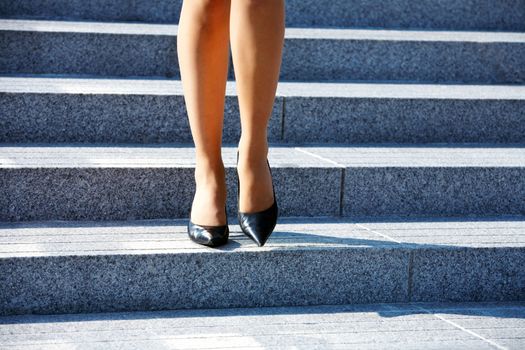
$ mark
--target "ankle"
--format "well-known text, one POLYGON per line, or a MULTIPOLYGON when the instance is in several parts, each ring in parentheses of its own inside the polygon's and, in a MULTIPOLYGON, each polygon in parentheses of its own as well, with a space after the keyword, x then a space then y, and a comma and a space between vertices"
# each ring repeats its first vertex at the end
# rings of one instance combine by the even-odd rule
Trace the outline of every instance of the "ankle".
POLYGON ((261 163, 263 160, 265 163, 268 156, 268 150, 269 148, 267 140, 257 141, 246 141, 241 138, 238 146, 239 152, 239 163, 247 163, 254 164, 261 163))
POLYGON ((195 181, 197 186, 201 185, 212 186, 218 188, 225 186, 225 170, 224 166, 221 161, 221 163, 214 165, 203 163, 196 165, 194 172, 195 181))

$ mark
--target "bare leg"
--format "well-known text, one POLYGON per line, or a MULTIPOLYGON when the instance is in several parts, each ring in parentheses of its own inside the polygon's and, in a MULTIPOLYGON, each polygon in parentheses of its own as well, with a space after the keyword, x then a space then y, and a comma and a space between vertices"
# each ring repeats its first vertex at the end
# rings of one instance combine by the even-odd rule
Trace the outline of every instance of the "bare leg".
POLYGON ((228 67, 229 45, 229 22, 230 0, 184 0, 179 21, 177 41, 177 50, 185 101, 191 130, 196 152, 196 164, 195 173, 196 191, 192 205, 191 220, 195 223, 202 225, 221 225, 226 223, 225 208, 226 194, 225 173, 221 155, 221 148, 225 92, 228 67))
POLYGON ((267 128, 275 97, 279 74, 284 40, 285 20, 284 0, 232 0, 230 16, 230 32, 232 56, 235 73, 239 102, 242 132, 239 144, 239 158, 238 171, 240 182, 240 191, 239 210, 248 213, 264 210, 271 206, 273 199, 271 175, 266 162, 268 150, 267 133, 267 128))

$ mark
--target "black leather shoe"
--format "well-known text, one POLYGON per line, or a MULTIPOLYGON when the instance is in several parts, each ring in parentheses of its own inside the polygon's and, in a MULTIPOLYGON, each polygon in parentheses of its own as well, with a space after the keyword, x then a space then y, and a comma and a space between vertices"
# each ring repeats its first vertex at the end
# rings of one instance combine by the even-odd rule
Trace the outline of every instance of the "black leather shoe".
MULTIPOLYGON (((229 236, 229 231, 228 222, 224 225, 200 225, 196 224, 191 221, 191 212, 190 215, 190 219, 188 223, 187 228, 188 235, 192 241, 204 245, 212 247, 217 247, 226 244, 228 240, 229 236)), ((226 214, 226 220, 228 219, 226 214)), ((225 211, 226 213, 226 206, 225 211)))
MULTIPOLYGON (((273 183, 272 181, 272 186, 274 201, 270 207, 262 211, 251 213, 246 213, 238 211, 237 215, 239 223, 244 234, 256 242, 259 247, 264 245, 272 233, 277 221, 278 215, 278 208, 273 183)), ((239 178, 237 175, 238 202, 240 197, 240 191, 239 178)), ((239 158, 239 153, 237 150, 237 165, 239 158)), ((271 168, 267 159, 267 163, 271 173, 271 168)))

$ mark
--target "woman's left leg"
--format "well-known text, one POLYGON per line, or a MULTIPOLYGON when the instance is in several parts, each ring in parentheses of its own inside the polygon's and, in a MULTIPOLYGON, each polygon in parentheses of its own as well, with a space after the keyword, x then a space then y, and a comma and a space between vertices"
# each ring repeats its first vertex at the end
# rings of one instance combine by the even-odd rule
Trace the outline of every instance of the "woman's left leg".
POLYGON ((239 210, 243 212, 255 212, 263 210, 271 206, 273 202, 272 182, 271 175, 266 162, 268 150, 267 129, 273 107, 279 75, 284 41, 285 21, 284 0, 232 0, 230 14, 230 43, 240 109, 241 127, 241 135, 239 145, 239 156, 238 171, 240 182, 240 189, 239 210))

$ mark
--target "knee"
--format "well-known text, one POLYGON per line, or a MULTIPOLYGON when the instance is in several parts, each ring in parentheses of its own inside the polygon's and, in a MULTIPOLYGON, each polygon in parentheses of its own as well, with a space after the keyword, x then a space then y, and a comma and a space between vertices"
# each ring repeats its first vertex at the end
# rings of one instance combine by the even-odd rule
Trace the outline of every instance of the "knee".
POLYGON ((228 18, 229 10, 229 0, 185 0, 185 2, 192 7, 197 17, 197 19, 202 25, 207 26, 222 22, 228 18))
POLYGON ((258 10, 264 8, 275 8, 276 6, 280 6, 284 5, 284 0, 243 0, 236 3, 250 10, 258 10))

